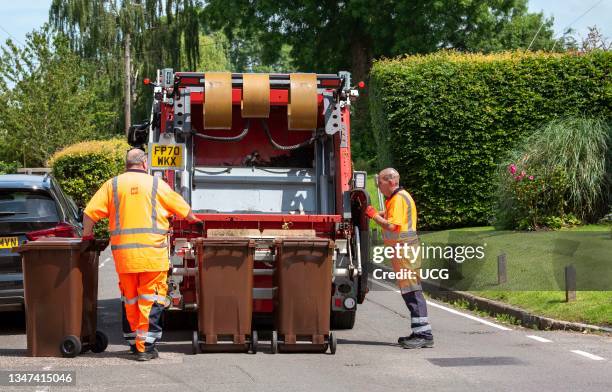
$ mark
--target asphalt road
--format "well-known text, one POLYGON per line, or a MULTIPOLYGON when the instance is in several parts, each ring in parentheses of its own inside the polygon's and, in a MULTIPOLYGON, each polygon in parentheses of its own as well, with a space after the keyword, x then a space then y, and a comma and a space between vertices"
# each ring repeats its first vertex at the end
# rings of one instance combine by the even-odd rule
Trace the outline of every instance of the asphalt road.
POLYGON ((429 313, 435 336, 435 348, 406 351, 396 344, 397 337, 409 333, 409 318, 403 301, 393 286, 384 283, 369 293, 366 301, 359 309, 355 329, 347 331, 338 331, 338 349, 336 355, 322 354, 269 354, 268 341, 261 341, 259 354, 207 354, 191 355, 190 331, 167 331, 160 345, 160 359, 145 363, 133 361, 121 339, 119 319, 119 296, 113 262, 108 251, 101 255, 99 299, 99 328, 108 333, 111 341, 107 352, 100 354, 88 353, 73 359, 25 357, 26 339, 22 320, 17 314, 0 314, 0 370, 76 370, 77 387, 27 387, 11 388, 0 386, 0 390, 133 391, 252 391, 464 391, 612 391, 612 337, 555 331, 537 331, 502 325, 491 319, 482 319, 464 311, 457 311, 437 302, 430 302, 429 313))

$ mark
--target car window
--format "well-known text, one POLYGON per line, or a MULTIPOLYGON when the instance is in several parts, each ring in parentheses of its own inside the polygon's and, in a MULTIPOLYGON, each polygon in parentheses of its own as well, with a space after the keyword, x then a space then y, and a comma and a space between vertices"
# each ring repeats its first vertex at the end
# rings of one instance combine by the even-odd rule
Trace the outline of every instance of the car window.
POLYGON ((52 185, 56 195, 62 207, 66 214, 69 221, 74 224, 78 223, 78 211, 73 201, 71 204, 71 199, 65 194, 57 182, 53 181, 52 185))
POLYGON ((55 222, 59 221, 59 216, 56 203, 49 195, 40 192, 20 190, 0 190, 0 222, 55 222))

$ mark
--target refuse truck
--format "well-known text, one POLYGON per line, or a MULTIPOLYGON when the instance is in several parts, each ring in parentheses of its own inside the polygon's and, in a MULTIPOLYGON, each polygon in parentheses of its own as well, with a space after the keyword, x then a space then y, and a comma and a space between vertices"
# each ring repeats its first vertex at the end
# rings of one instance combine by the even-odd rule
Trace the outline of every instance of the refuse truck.
POLYGON ((358 306, 363 302, 368 291, 369 252, 370 240, 365 210, 370 201, 366 188, 366 172, 352 170, 350 109, 364 83, 352 84, 350 73, 326 74, 305 73, 271 74, 215 72, 176 72, 171 69, 161 69, 154 80, 143 80, 153 89, 153 100, 150 118, 141 124, 131 126, 128 133, 128 143, 147 150, 150 173, 163 179, 187 200, 195 214, 204 221, 204 227, 196 227, 183 220, 173 219, 170 235, 171 250, 168 283, 169 310, 165 316, 171 318, 174 311, 196 311, 198 304, 197 266, 194 242, 196 238, 240 238, 253 240, 255 244, 253 269, 252 314, 254 321, 270 319, 279 303, 276 269, 280 238, 314 238, 331 240, 333 244, 330 315, 332 329, 352 329, 358 306))

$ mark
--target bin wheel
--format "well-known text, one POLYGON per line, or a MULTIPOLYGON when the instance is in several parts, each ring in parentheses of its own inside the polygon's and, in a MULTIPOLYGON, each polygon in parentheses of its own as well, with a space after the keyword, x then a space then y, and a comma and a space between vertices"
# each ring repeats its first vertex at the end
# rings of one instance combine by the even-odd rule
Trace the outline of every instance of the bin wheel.
POLYGON ((271 352, 272 354, 276 354, 278 351, 278 338, 277 331, 273 330, 275 331, 272 331, 271 342, 271 352))
POLYGON ((108 346, 108 338, 106 334, 104 332, 100 331, 96 331, 95 338, 95 342, 90 348, 93 353, 100 353, 105 351, 108 346))
POLYGON ((200 350, 199 341, 199 336, 198 331, 193 331, 192 338, 192 354, 194 355, 198 354, 200 350))
POLYGON ((336 337, 333 332, 330 332, 329 337, 329 344, 330 354, 335 355, 337 346, 337 341, 336 337))
POLYGON ((81 352, 82 346, 81 342, 79 338, 73 335, 67 335, 62 341, 60 345, 60 350, 61 354, 65 357, 72 358, 79 354, 81 352))
POLYGON ((250 345, 251 353, 255 354, 257 353, 258 339, 258 332, 254 330, 251 334, 251 343, 250 345))

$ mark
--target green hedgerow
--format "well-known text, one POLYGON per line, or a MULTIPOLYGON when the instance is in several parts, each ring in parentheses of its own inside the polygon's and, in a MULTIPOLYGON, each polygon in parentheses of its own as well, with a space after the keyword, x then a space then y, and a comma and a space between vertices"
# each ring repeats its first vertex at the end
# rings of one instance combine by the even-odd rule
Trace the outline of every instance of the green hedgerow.
MULTIPOLYGON (((410 191, 418 207, 420 228, 433 229, 488 224, 495 215, 498 166, 513 148, 550 121, 570 116, 609 117, 612 104, 612 52, 595 51, 584 54, 570 53, 512 52, 488 55, 471 54, 443 51, 435 54, 377 61, 372 68, 370 82, 370 107, 373 130, 378 150, 379 167, 393 166, 400 172, 403 185, 410 191)), ((571 203, 593 203, 585 194, 586 199, 573 199, 571 203)), ((574 179, 569 177, 570 186, 574 179)))
MULTIPOLYGON (((54 176, 66 193, 72 197, 79 207, 84 207, 97 190, 109 179, 123 172, 125 168, 125 155, 130 145, 122 138, 117 138, 104 141, 92 141, 78 143, 67 147, 55 153, 51 158, 48 163, 52 170, 54 176)), ((103 220, 96 225, 95 232, 97 237, 108 237, 108 220, 103 220)))

